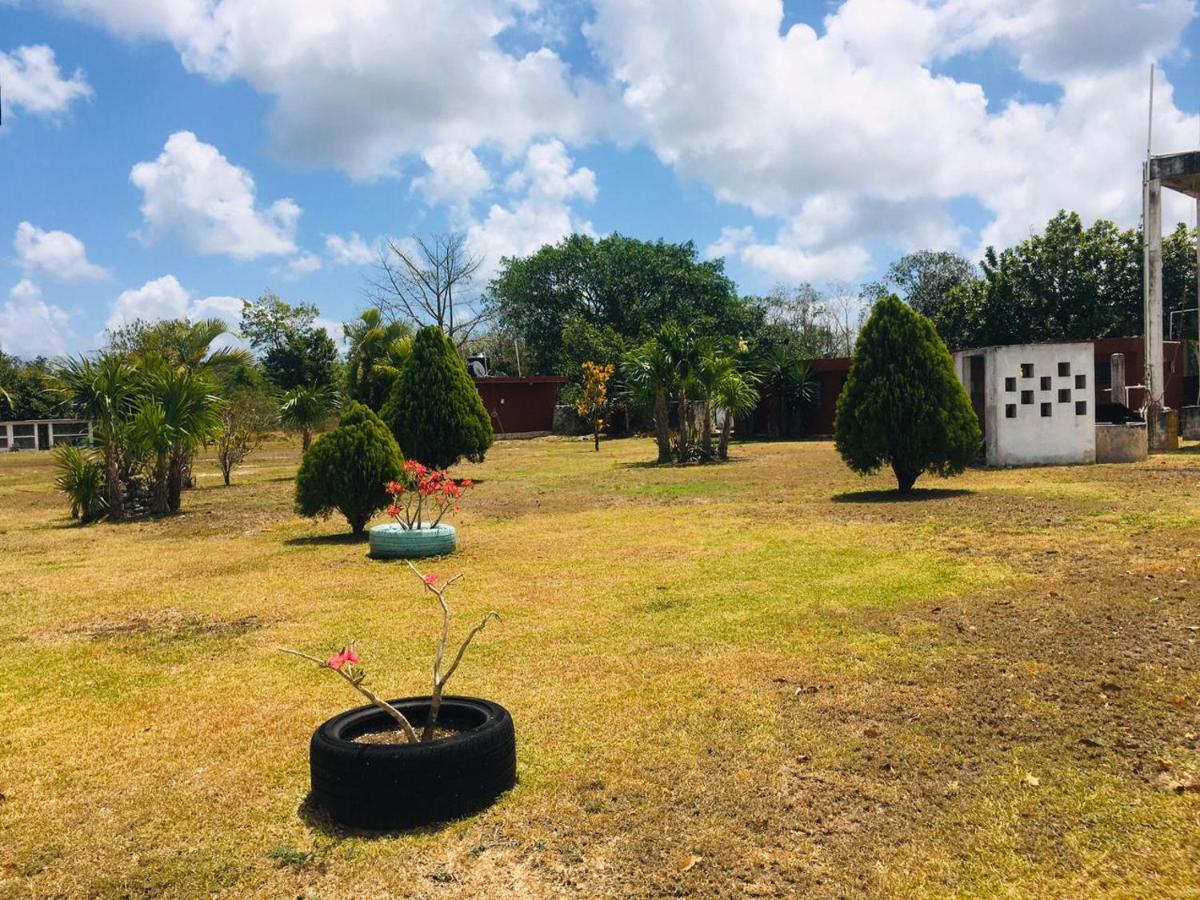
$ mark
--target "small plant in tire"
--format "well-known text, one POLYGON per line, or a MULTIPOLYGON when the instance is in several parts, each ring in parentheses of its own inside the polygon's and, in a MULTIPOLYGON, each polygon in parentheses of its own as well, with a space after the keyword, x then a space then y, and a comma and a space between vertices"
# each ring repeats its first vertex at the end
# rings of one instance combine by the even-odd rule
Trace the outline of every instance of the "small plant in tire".
POLYGON ((400 527, 409 530, 423 528, 426 514, 432 519, 428 527, 435 530, 447 512, 461 510, 460 501, 465 491, 475 484, 469 479, 458 481, 450 477, 445 470, 432 470, 416 460, 407 460, 404 465, 401 478, 390 482, 384 488, 391 500, 386 512, 400 527))
POLYGON ((511 716, 504 708, 489 700, 446 695, 444 687, 459 667, 470 644, 498 614, 491 610, 468 631, 454 654, 449 654, 451 611, 445 595, 463 575, 444 580, 407 564, 428 594, 435 598, 443 617, 433 663, 431 695, 385 701, 365 684, 367 672, 352 642, 325 659, 286 647, 280 651, 303 658, 337 675, 370 702, 321 724, 309 742, 313 802, 342 824, 372 830, 392 830, 416 827, 480 811, 516 783, 515 735, 511 716), (398 732, 399 742, 364 742, 360 738, 398 732))

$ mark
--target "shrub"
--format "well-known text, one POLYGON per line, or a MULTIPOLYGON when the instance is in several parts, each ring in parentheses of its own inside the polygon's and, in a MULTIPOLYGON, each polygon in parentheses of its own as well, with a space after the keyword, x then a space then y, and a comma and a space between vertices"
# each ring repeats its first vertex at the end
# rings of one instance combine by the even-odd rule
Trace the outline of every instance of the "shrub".
POLYGON ((296 510, 304 516, 328 516, 335 510, 343 513, 355 535, 361 535, 373 514, 389 505, 389 497, 384 487, 402 472, 403 460, 399 447, 383 422, 367 406, 352 402, 341 417, 336 428, 318 438, 304 455, 296 480, 296 510))
POLYGON ((58 474, 55 485, 68 496, 71 504, 71 517, 79 519, 82 525, 102 517, 106 511, 104 466, 97 451, 64 444, 55 448, 54 459, 58 474))
POLYGON ((419 460, 433 469, 445 469, 465 457, 475 462, 482 461, 494 438, 490 418, 461 358, 451 342, 437 326, 427 326, 417 333, 408 357, 401 368, 382 413, 406 457, 419 460))
POLYGON ((614 372, 614 365, 601 365, 590 361, 582 363, 583 383, 582 396, 576 401, 576 411, 592 428, 595 449, 598 453, 600 447, 600 435, 608 405, 608 383, 614 372))
POLYGON ((954 373, 952 357, 930 321, 891 295, 878 301, 856 344, 848 379, 838 400, 836 414, 836 448, 851 469, 863 474, 873 473, 887 463, 893 470, 901 493, 908 493, 923 471, 945 476, 958 473, 978 457, 981 443, 980 427, 965 389, 954 373))

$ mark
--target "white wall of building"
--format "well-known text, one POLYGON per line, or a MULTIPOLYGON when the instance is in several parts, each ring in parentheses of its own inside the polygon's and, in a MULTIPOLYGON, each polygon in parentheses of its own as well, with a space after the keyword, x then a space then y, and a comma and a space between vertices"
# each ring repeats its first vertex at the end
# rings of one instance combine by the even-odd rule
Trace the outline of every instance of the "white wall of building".
POLYGON ((1009 345, 955 353, 956 371, 970 393, 971 385, 971 357, 982 355, 985 361, 985 403, 984 424, 987 465, 996 466, 1061 465, 1095 462, 1094 349, 1091 343, 1009 345))

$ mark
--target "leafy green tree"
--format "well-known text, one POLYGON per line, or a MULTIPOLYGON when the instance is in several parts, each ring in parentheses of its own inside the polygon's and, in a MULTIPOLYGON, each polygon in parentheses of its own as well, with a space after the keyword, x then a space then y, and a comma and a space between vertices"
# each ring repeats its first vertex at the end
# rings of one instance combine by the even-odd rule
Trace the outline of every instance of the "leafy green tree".
POLYGON ((308 304, 290 305, 274 294, 267 294, 254 302, 244 301, 241 324, 241 334, 259 355, 266 376, 278 390, 285 391, 304 386, 334 386, 339 380, 338 352, 336 344, 324 328, 315 325, 318 308, 308 304))
POLYGON ((858 339, 848 379, 837 403, 835 446, 850 468, 862 474, 874 473, 886 464, 892 467, 901 493, 909 493, 918 477, 926 471, 945 476, 958 473, 978 457, 981 445, 981 430, 965 389, 954 373, 952 358, 930 321, 892 295, 878 302, 858 339))
POLYGON ((919 250, 901 257, 888 267, 888 273, 884 281, 884 287, 894 287, 899 290, 900 298, 924 317, 935 318, 952 290, 978 280, 979 274, 971 260, 948 251, 919 250))
POLYGON ((337 396, 331 389, 319 386, 298 386, 284 393, 281 398, 279 410, 279 418, 285 429, 301 434, 302 440, 302 451, 308 451, 314 432, 329 422, 337 409, 337 396))
POLYGON ((297 476, 295 495, 296 509, 301 515, 326 517, 336 510, 345 517, 355 535, 362 535, 366 525, 375 513, 389 504, 389 497, 385 490, 386 484, 400 475, 404 461, 399 447, 387 427, 378 416, 363 404, 351 402, 344 411, 336 428, 320 436, 306 452, 297 476))
POLYGON ((460 356, 447 336, 436 326, 427 326, 417 332, 408 358, 402 366, 382 413, 407 458, 416 460, 432 468, 443 469, 455 464, 464 456, 474 462, 482 461, 494 438, 490 418, 460 356))
POLYGON ((345 378, 346 395, 349 399, 361 402, 378 412, 386 401, 392 385, 411 347, 411 327, 399 322, 385 322, 382 312, 376 308, 368 308, 361 313, 358 319, 344 325, 345 337, 348 343, 345 378))
POLYGON ((891 264, 887 273, 885 284, 897 287, 903 300, 924 316, 934 318, 948 298, 952 290, 970 284, 978 279, 976 267, 968 260, 959 254, 947 251, 922 250, 907 254, 891 264))
MULTIPOLYGON (((1042 232, 1000 252, 988 247, 981 265, 983 279, 966 282, 950 290, 933 316, 936 328, 950 346, 961 347, 1134 335, 1143 334, 1143 254, 1141 233, 1135 229, 1122 230, 1110 221, 1099 220, 1086 228, 1077 213, 1058 212, 1042 232)), ((1164 317, 1172 310, 1195 305, 1195 236, 1182 224, 1164 239, 1164 317)))
POLYGON ((272 398, 266 392, 242 389, 228 393, 220 415, 220 425, 213 440, 225 487, 230 485, 232 471, 260 446, 268 433, 279 423, 279 412, 272 398))
POLYGON ((42 356, 26 362, 11 355, 0 352, 0 382, 6 395, 0 395, 0 418, 17 420, 51 418, 61 413, 61 398, 57 391, 51 362, 42 356))
POLYGON ((598 239, 576 233, 525 258, 505 258, 489 287, 490 309, 501 326, 521 337, 530 372, 580 372, 583 361, 617 362, 622 352, 655 336, 668 321, 688 322, 699 334, 741 336, 753 327, 756 313, 737 294, 731 281, 726 277, 722 260, 701 261, 694 245, 643 241, 616 234, 598 239), (575 348, 565 342, 564 332, 573 320, 597 329, 593 336, 613 345, 613 355, 597 353, 597 347, 577 334, 575 348))

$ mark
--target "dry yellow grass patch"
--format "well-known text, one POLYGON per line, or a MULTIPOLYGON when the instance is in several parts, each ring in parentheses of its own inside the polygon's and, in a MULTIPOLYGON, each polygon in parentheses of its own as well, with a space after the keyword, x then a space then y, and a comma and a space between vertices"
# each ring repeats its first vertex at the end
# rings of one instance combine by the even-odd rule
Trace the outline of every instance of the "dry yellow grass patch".
POLYGON ((844 470, 828 443, 742 445, 728 466, 653 468, 649 441, 585 442, 550 440, 497 444, 485 464, 460 469, 479 482, 461 517, 461 552, 433 570, 466 575, 455 606, 461 628, 492 607, 505 618, 476 642, 454 689, 493 698, 512 710, 518 729, 520 785, 488 813, 415 835, 345 835, 307 808, 307 738, 319 721, 358 702, 336 681, 273 651, 282 643, 320 654, 354 637, 376 690, 394 695, 424 692, 435 627, 435 613, 400 565, 371 561, 338 521, 301 521, 290 512, 296 447, 270 444, 225 489, 208 461, 181 515, 166 520, 80 528, 67 521, 46 454, 0 454, 0 896, 466 896, 1183 895, 1200 883, 1200 794, 1176 788, 1200 772, 1199 726, 1200 455, 1189 451, 1138 466, 968 473, 899 502, 884 478, 861 480, 844 470))

